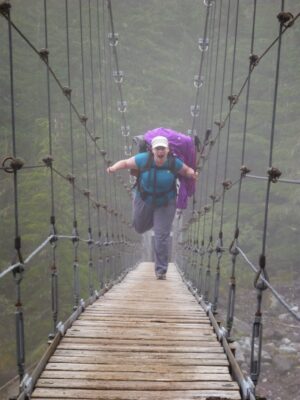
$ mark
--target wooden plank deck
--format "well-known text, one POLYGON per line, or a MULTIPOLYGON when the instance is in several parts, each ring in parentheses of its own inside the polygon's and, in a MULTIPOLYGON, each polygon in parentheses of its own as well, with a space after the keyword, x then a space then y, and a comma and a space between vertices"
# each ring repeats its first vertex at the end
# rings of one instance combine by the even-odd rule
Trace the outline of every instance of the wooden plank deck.
POLYGON ((153 263, 141 263, 138 268, 130 272, 122 282, 114 287, 86 310, 67 332, 40 377, 32 394, 32 399, 83 399, 131 400, 194 399, 241 399, 238 386, 232 379, 228 371, 228 362, 223 350, 216 338, 208 318, 182 281, 174 265, 170 264, 167 280, 155 280, 153 263))

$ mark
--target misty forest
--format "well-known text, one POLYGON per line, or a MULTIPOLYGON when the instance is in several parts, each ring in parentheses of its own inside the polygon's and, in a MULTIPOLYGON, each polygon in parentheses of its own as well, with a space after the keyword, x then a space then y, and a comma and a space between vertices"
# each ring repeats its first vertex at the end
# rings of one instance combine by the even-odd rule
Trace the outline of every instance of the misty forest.
MULTIPOLYGON (((141 239, 130 227, 132 179, 126 170, 111 179, 105 170, 109 164, 139 151, 131 138, 160 126, 198 137, 206 153, 202 158, 194 203, 192 197, 182 217, 185 228, 177 252, 188 243, 207 249, 210 242, 215 249, 221 225, 224 249, 228 249, 234 238, 238 215, 239 245, 254 265, 258 266, 261 253, 265 254, 267 275, 274 288, 291 307, 298 320, 293 317, 268 290, 264 291, 262 306, 264 332, 258 393, 274 400, 299 398, 299 368, 300 346, 299 320, 300 170, 299 102, 300 92, 300 18, 285 30, 280 40, 280 55, 277 41, 268 49, 279 34, 280 25, 277 16, 283 9, 295 16, 300 10, 298 0, 214 0, 206 27, 207 7, 199 0, 111 0, 114 28, 119 43, 114 47, 111 42, 112 25, 106 0, 48 0, 46 36, 44 2, 33 0, 12 0, 10 13, 14 26, 10 35, 6 18, 0 17, 0 274, 7 268, 33 252, 52 232, 71 238, 75 230, 84 239, 80 244, 80 298, 89 297, 89 241, 91 233, 98 246, 93 254, 96 263, 112 259, 120 263, 133 252, 129 246, 125 257, 120 249, 128 242, 140 247, 141 239), (249 73, 249 55, 264 55, 253 69, 249 86, 245 85, 238 99, 231 96, 238 94, 249 73), (273 180, 267 193, 268 171, 271 165, 282 173, 273 180), (249 169, 242 181, 238 214, 237 207, 238 190, 242 164, 249 169), (225 179, 231 182, 224 201, 211 202, 223 191, 225 179), (9 163, 13 155, 25 164, 16 173, 9 163), (204 37, 205 30, 209 40, 208 49, 199 50, 199 39, 204 37), (253 38, 253 4, 257 3, 253 38), (16 251, 16 237, 21 237, 21 250, 16 251), (115 259, 114 248, 108 243, 117 243, 118 254, 115 259), (45 56, 53 72, 47 75, 45 56), (66 3, 68 14, 68 29, 66 29, 66 3), (13 93, 11 82, 13 57, 13 93)), ((15 313, 21 300, 24 316, 26 367, 34 366, 47 347, 48 334, 52 332, 51 277, 54 256, 59 274, 59 313, 57 321, 64 321, 73 310, 73 240, 59 240, 44 247, 30 262, 25 270, 0 275, 0 387, 18 374, 17 366, 15 313)), ((255 275, 240 254, 236 266, 236 299, 233 335, 238 347, 237 358, 244 371, 249 374, 250 337, 256 309, 255 275)), ((222 257, 219 309, 220 319, 226 319, 228 284, 231 274, 231 255, 225 250, 222 257)), ((199 268, 200 256, 188 255, 186 260, 199 268)), ((214 276, 217 257, 213 254, 211 272, 214 276)), ((98 279, 102 286, 109 275, 98 279)), ((208 264, 204 255, 203 265, 208 264)))

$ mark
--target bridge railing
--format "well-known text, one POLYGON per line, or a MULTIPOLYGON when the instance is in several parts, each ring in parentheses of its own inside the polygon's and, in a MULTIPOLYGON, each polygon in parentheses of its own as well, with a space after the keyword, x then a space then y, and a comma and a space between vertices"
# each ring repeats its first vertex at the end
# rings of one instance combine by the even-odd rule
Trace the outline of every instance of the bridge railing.
MULTIPOLYGON (((282 87, 293 85, 286 73, 287 65, 291 66, 295 43, 289 36, 299 22, 300 10, 285 9, 285 1, 279 2, 273 16, 268 20, 260 5, 254 0, 248 10, 253 15, 246 23, 243 19, 243 8, 238 1, 232 2, 205 1, 206 11, 202 37, 199 41, 200 55, 199 72, 194 81, 206 84, 196 84, 195 103, 192 107, 192 126, 191 133, 198 135, 202 139, 198 166, 200 177, 199 190, 187 215, 180 216, 176 229, 176 262, 192 292, 210 316, 220 340, 227 345, 236 336, 249 336, 247 352, 247 378, 243 378, 239 369, 236 375, 240 385, 243 399, 254 398, 263 363, 267 368, 273 356, 263 360, 263 325, 267 327, 268 339, 276 323, 282 331, 282 325, 290 325, 276 318, 279 309, 288 315, 281 315, 292 325, 300 320, 299 307, 295 298, 288 292, 295 286, 293 269, 286 266, 296 264, 298 250, 284 237, 290 233, 289 225, 295 216, 293 212, 294 198, 290 193, 296 195, 300 182, 293 161, 286 158, 280 148, 287 139, 295 145, 294 130, 281 122, 286 116, 285 105, 294 101, 282 87), (263 43, 257 30, 261 23, 269 28, 270 40, 263 43), (248 55, 245 59, 245 29, 248 33, 248 55), (255 79, 258 73, 270 79, 255 79), (216 318, 223 324, 222 329, 216 323, 216 318), (224 112, 225 100, 228 104, 228 110, 224 112), (268 312, 268 303, 275 309, 268 312), (281 73, 285 77, 280 81, 281 73)), ((273 379, 285 383, 271 365, 273 379)), ((286 328, 282 336, 289 333, 291 342, 294 333, 286 328)), ((297 124, 297 116, 291 112, 292 123, 297 124)))
MULTIPOLYGON (((0 283, 3 293, 7 292, 6 299, 7 308, 2 311, 2 320, 5 324, 6 334, 3 338, 3 343, 7 343, 7 350, 11 352, 12 339, 7 336, 9 331, 16 339, 16 362, 20 379, 20 392, 30 393, 35 382, 60 339, 71 325, 85 309, 85 307, 91 304, 108 290, 116 283, 121 281, 128 271, 134 267, 141 257, 140 248, 137 244, 127 242, 95 243, 85 243, 77 237, 76 250, 76 260, 63 254, 62 259, 59 247, 66 247, 74 250, 74 237, 69 238, 58 235, 56 237, 50 236, 25 259, 23 263, 19 262, 7 267, 0 275, 0 283), (42 351, 46 352, 32 373, 32 365, 36 363, 36 357, 40 358, 42 351), (49 259, 54 251, 56 252, 55 263, 48 264, 49 259), (13 313, 13 304, 15 304, 15 312, 13 313), (88 257, 92 250, 92 258, 88 257), (16 322, 13 328, 13 318, 16 322), (31 361, 26 363, 26 357, 31 361), (11 304, 7 303, 11 297, 11 304), (48 333, 48 342, 45 338, 48 333)), ((6 364, 7 370, 14 369, 9 358, 6 364)), ((2 356, 6 359, 6 351, 2 348, 2 356)))
POLYGON ((76 7, 67 0, 51 7, 50 2, 37 2, 33 10, 32 3, 25 7, 19 2, 0 1, 0 30, 2 39, 0 48, 1 90, 0 109, 5 118, 1 119, 0 153, 1 195, 1 264, 0 271, 1 305, 0 385, 15 375, 17 366, 22 393, 30 393, 33 384, 60 337, 84 308, 121 279, 138 261, 141 255, 140 240, 131 227, 131 191, 122 174, 109 179, 106 170, 112 160, 129 151, 129 131, 123 103, 121 108, 122 126, 117 130, 118 117, 113 113, 118 104, 116 94, 111 87, 113 77, 122 98, 121 75, 114 39, 118 35, 114 30, 110 4, 98 1, 76 3, 76 7), (45 354, 31 374, 32 367, 46 349, 45 354), (119 135, 111 135, 118 130, 119 135), (50 345, 47 349, 47 336, 50 345))

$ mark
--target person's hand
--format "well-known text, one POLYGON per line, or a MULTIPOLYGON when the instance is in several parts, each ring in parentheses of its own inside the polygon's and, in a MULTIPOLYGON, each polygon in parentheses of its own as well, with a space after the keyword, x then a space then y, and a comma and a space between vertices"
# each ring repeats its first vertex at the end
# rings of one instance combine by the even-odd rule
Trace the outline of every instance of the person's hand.
POLYGON ((107 173, 112 173, 115 171, 113 171, 111 166, 107 168, 107 173))
POLYGON ((188 177, 193 179, 197 179, 198 175, 198 172, 191 169, 191 171, 189 171, 188 177))

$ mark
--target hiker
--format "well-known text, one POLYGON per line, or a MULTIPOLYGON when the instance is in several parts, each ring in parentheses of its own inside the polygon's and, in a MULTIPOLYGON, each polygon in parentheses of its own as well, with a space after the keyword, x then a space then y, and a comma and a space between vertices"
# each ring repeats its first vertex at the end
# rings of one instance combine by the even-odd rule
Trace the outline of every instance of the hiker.
POLYGON ((168 255, 169 240, 172 224, 176 210, 176 175, 178 174, 195 180, 198 174, 194 170, 183 163, 180 159, 169 154, 169 144, 167 138, 163 136, 155 136, 151 142, 151 151, 147 152, 139 153, 129 159, 121 160, 106 169, 108 173, 113 173, 122 169, 128 169, 135 170, 137 174, 137 188, 134 199, 133 206, 133 226, 138 233, 144 233, 153 228, 154 235, 155 272, 157 279, 166 279, 169 254, 168 255))

